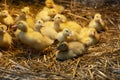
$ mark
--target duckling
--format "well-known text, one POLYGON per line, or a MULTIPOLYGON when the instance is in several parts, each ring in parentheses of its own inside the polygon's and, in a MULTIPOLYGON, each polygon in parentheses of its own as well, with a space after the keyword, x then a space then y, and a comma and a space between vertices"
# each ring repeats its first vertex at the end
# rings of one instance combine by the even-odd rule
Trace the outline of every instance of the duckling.
POLYGON ((60 27, 58 23, 58 19, 54 19, 56 20, 54 22, 50 21, 52 22, 48 21, 50 22, 45 22, 45 23, 41 20, 37 20, 35 26, 34 27, 35 29, 33 30, 37 31, 46 36, 53 40, 55 40, 57 35, 60 30, 60 27), (48 26, 48 24, 49 24, 49 25, 48 26))
POLYGON ((34 31, 30 28, 29 29, 29 25, 24 21, 21 21, 17 23, 16 26, 20 31, 17 33, 19 40, 23 43, 37 50, 42 50, 49 46, 53 43, 53 40, 49 39, 48 37, 44 36, 38 32, 34 31))
POLYGON ((10 26, 14 24, 14 20, 10 14, 9 14, 8 10, 4 10, 0 12, 0 19, 1 17, 0 22, 5 24, 6 25, 10 26))
POLYGON ((57 50, 56 53, 56 60, 60 61, 64 61, 68 59, 74 58, 82 55, 85 53, 86 49, 84 45, 84 44, 81 43, 76 41, 72 41, 74 42, 68 42, 70 43, 64 42, 60 43, 57 47, 58 52, 57 50))
POLYGON ((37 14, 35 20, 39 20, 40 19, 44 21, 49 21, 53 19, 51 18, 57 14, 57 13, 55 9, 49 9, 45 8, 37 14))
POLYGON ((64 31, 59 32, 57 35, 56 39, 60 42, 66 41, 68 36, 71 36, 71 31, 69 29, 65 28, 65 29, 62 30, 64 31))
POLYGON ((82 27, 79 37, 80 41, 87 46, 90 46, 96 44, 99 40, 99 35, 96 30, 97 29, 93 28, 84 27, 83 29, 82 27))
POLYGON ((46 0, 45 3, 46 7, 51 8, 52 8, 56 9, 58 13, 62 13, 64 11, 64 7, 60 5, 56 4, 55 4, 54 0, 46 0))
POLYGON ((101 16, 101 14, 97 13, 94 15, 94 19, 90 21, 89 25, 87 26, 90 27, 94 28, 99 32, 103 30, 106 30, 107 28, 105 25, 105 24, 102 19, 101 16))
POLYGON ((54 19, 54 23, 53 21, 48 21, 44 23, 44 26, 53 28, 54 29, 58 32, 62 31, 62 29, 60 27, 60 23, 65 21, 61 21, 64 19, 60 19, 62 18, 58 16, 60 15, 55 15, 53 19, 54 19))
POLYGON ((16 23, 22 20, 26 21, 29 26, 29 27, 33 29, 34 27, 34 19, 30 14, 29 7, 24 7, 26 8, 21 9, 21 13, 20 14, 16 19, 16 23))
POLYGON ((60 27, 63 31, 64 28, 67 28, 71 30, 72 31, 78 32, 79 33, 82 27, 77 23, 74 21, 67 21, 67 19, 64 15, 60 14, 57 14, 56 17, 60 18, 62 21, 62 23, 60 23, 60 27))
POLYGON ((31 11, 30 13, 30 8, 31 7, 27 6, 23 8, 22 7, 21 12, 23 12, 28 15, 32 15, 31 11))
POLYGON ((12 37, 8 34, 10 33, 8 33, 4 30, 5 28, 4 27, 0 27, 0 47, 3 48, 7 49, 11 46, 12 42, 12 37))

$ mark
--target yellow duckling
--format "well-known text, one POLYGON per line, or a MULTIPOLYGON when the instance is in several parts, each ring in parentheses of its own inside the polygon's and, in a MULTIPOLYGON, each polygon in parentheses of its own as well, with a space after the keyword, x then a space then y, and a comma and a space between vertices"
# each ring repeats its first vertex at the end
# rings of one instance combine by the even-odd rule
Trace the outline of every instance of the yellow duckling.
POLYGON ((60 5, 56 4, 55 4, 54 0, 46 0, 45 3, 46 7, 51 8, 52 8, 56 9, 58 13, 62 13, 64 11, 64 7, 60 5))
POLYGON ((73 58, 83 55, 86 50, 85 45, 79 42, 73 41, 75 42, 68 42, 70 43, 64 42, 60 43, 57 47, 58 52, 57 50, 56 52, 56 60, 61 61, 62 61, 73 58))
POLYGON ((0 12, 0 19, 1 17, 0 22, 5 24, 6 25, 10 26, 14 24, 14 20, 7 10, 4 10, 0 12))
POLYGON ((44 22, 44 26, 53 28, 54 29, 58 32, 62 31, 61 30, 60 23, 65 21, 62 21, 61 17, 58 16, 60 15, 56 15, 55 17, 54 15, 54 19, 53 17, 54 21, 55 22, 51 21, 44 22))
POLYGON ((27 6, 23 8, 22 7, 21 12, 23 12, 28 15, 31 15, 30 8, 31 7, 27 6))
POLYGON ((60 42, 66 41, 68 36, 71 36, 71 31, 69 29, 65 28, 65 29, 62 30, 64 31, 59 32, 57 35, 56 39, 60 42))
POLYGON ((34 27, 34 19, 30 14, 29 7, 24 7, 26 8, 21 9, 21 13, 20 14, 16 19, 16 23, 22 20, 26 21, 29 26, 29 27, 33 29, 34 27))
POLYGON ((96 30, 97 29, 91 28, 84 27, 83 30, 82 28, 79 36, 80 41, 87 46, 90 46, 96 44, 99 40, 99 35, 96 30))
POLYGON ((53 42, 52 40, 45 36, 44 36, 38 32, 34 31, 30 28, 29 28, 28 24, 24 21, 21 21, 17 23, 16 26, 20 31, 17 33, 19 40, 23 43, 37 50, 42 50, 51 45, 53 42))
POLYGON ((2 28, 0 25, 0 47, 3 48, 9 48, 11 46, 12 42, 12 37, 3 29, 5 29, 2 25, 2 28))
POLYGON ((67 28, 71 30, 72 31, 78 32, 79 33, 81 29, 81 26, 77 23, 74 21, 67 21, 67 19, 64 15, 60 14, 57 14, 56 17, 60 18, 62 21, 62 23, 60 23, 60 27, 63 31, 64 28, 67 28))
POLYGON ((40 19, 44 21, 49 21, 53 19, 51 18, 57 14, 57 13, 55 9, 49 9, 45 8, 37 14, 35 20, 39 20, 40 19))
POLYGON ((101 14, 97 13, 94 15, 94 19, 90 21, 89 25, 87 26, 93 28, 94 28, 99 32, 103 30, 106 30, 107 28, 104 23, 101 17, 101 14))

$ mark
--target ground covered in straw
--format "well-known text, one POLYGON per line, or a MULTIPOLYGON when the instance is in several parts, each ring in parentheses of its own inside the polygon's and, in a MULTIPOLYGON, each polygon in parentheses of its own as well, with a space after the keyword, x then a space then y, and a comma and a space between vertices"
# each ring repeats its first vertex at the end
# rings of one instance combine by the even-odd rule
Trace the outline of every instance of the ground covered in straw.
MULTIPOLYGON (((66 1, 67 2, 63 2, 63 6, 64 5, 66 9, 64 13, 70 20, 74 20, 78 22, 83 27, 85 27, 93 17, 96 12, 97 12, 101 13, 103 18, 105 22, 108 27, 107 31, 100 34, 100 39, 99 43, 93 46, 92 45, 84 55, 74 59, 67 60, 63 62, 56 61, 55 58, 55 52, 54 48, 50 47, 43 52, 42 55, 39 53, 34 51, 32 52, 29 51, 27 46, 20 43, 14 38, 13 37, 14 43, 12 46, 9 50, 2 50, 1 48, 0 52, 4 55, 0 58, 0 80, 30 80, 49 79, 49 78, 56 79, 68 79, 87 80, 120 80, 120 11, 119 7, 105 6, 102 7, 97 9, 89 7, 87 7, 78 3, 76 3, 76 5, 71 6, 72 4, 66 1), (29 56, 30 52, 32 54, 29 56)), ((16 4, 8 2, 9 8, 11 14, 20 12, 20 8, 21 8, 27 5, 31 7, 31 11, 34 13, 34 17, 38 10, 41 10, 44 5, 43 3, 32 5, 34 4, 28 3, 22 3, 17 2, 16 4)))

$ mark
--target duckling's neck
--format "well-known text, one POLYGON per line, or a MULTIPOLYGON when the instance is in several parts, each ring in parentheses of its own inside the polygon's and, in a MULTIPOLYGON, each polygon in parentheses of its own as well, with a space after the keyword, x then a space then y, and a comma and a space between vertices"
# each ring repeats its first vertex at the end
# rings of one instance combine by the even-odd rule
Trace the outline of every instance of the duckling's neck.
POLYGON ((56 21, 54 23, 54 28, 56 31, 60 31, 60 23, 56 21))

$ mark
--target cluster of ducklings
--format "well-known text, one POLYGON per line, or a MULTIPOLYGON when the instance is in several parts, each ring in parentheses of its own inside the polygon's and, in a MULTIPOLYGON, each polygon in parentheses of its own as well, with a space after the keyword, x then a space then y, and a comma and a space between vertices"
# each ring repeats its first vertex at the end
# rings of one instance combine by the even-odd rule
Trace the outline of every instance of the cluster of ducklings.
POLYGON ((0 12, 0 23, 1 21, 0 28, 0 47, 7 48, 12 44, 12 39, 11 35, 7 32, 5 31, 11 29, 11 25, 13 29, 14 28, 17 28, 15 32, 14 33, 17 39, 18 40, 19 40, 23 43, 37 50, 43 50, 49 46, 53 45, 56 41, 58 42, 57 47, 56 55, 56 59, 59 60, 63 61, 72 58, 77 57, 84 54, 88 47, 95 44, 99 41, 99 36, 98 32, 100 32, 105 29, 105 25, 99 13, 96 13, 93 20, 91 20, 88 26, 89 27, 83 27, 74 21, 68 21, 66 17, 62 14, 60 14, 64 11, 64 7, 55 3, 53 0, 46 0, 45 3, 46 6, 39 12, 38 13, 34 19, 32 16, 32 14, 29 7, 25 7, 21 9, 21 12, 14 20, 11 16, 8 11, 9 10, 4 10, 0 12))

